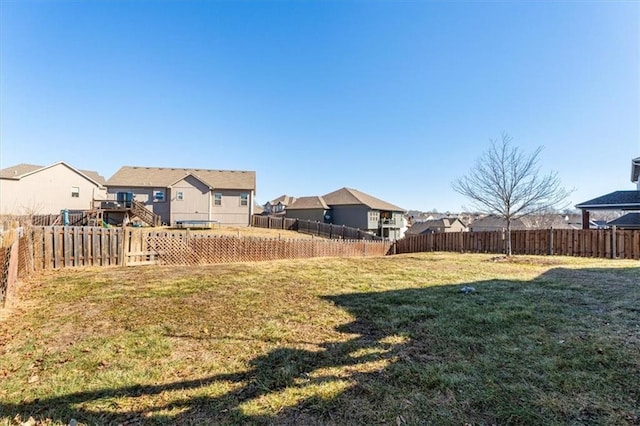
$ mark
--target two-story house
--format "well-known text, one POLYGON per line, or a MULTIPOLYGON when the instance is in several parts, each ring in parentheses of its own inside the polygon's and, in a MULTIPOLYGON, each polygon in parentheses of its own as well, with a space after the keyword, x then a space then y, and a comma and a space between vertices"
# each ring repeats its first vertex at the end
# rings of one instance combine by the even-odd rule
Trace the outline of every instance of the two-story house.
POLYGON ((64 162, 59 162, 46 166, 20 164, 0 170, 0 214, 7 215, 58 214, 63 210, 87 210, 91 208, 93 199, 105 198, 106 194, 105 179, 96 172, 77 169, 64 162))
POLYGON ((301 197, 286 208, 286 217, 321 221, 339 225, 343 225, 367 231, 379 236, 395 240, 402 237, 406 228, 405 210, 392 204, 355 189, 347 188, 342 188, 322 196, 301 197))
POLYGON ((275 199, 268 202, 263 205, 263 214, 268 214, 273 215, 284 214, 287 207, 293 203, 297 199, 294 197, 292 197, 285 194, 275 199))

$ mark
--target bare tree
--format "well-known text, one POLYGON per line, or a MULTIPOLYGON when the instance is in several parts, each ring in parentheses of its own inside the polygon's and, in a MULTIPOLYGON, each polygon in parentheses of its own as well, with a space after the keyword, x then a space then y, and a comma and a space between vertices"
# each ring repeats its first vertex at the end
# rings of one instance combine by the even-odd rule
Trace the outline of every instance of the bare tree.
POLYGON ((511 242, 511 222, 519 217, 560 207, 570 193, 562 187, 556 171, 541 176, 539 162, 539 156, 543 147, 537 148, 533 153, 528 155, 512 144, 512 138, 503 133, 501 141, 491 140, 491 147, 478 160, 468 174, 454 181, 452 185, 454 190, 470 199, 474 207, 481 212, 496 215, 506 220, 506 256, 512 255, 511 242))

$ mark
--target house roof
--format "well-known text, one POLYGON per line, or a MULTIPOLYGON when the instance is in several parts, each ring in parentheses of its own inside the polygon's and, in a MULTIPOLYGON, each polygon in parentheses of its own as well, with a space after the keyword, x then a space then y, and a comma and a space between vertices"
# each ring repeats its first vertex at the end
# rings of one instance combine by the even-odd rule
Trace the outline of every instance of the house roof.
MULTIPOLYGON (((565 220, 563 215, 558 214, 543 214, 539 215, 529 215, 513 219, 511 223, 511 230, 540 229, 575 229, 575 227, 565 220)), ((468 226, 472 229, 481 227, 488 228, 502 229, 506 228, 506 219, 495 215, 490 215, 483 218, 477 219, 468 226)))
POLYGON ((611 226, 615 226, 632 229, 640 229, 640 212, 635 212, 631 213, 628 213, 616 219, 607 222, 607 225, 611 226))
POLYGON ((364 205, 372 209, 404 212, 405 210, 399 207, 357 190, 345 187, 327 194, 323 196, 324 200, 329 206, 350 205, 364 205))
POLYGON ((0 170, 0 178, 14 179, 18 179, 22 177, 22 176, 43 168, 43 166, 22 163, 17 165, 13 166, 0 170))
POLYGON ((317 209, 322 209, 326 210, 330 208, 325 201, 322 196, 309 196, 305 197, 300 197, 295 200, 292 204, 287 207, 287 210, 317 209))
POLYGON ((285 194, 271 201, 270 200, 270 204, 275 205, 279 203, 281 203, 286 206, 287 206, 295 202, 296 198, 285 194))
POLYGON ((61 164, 82 175, 100 186, 104 186, 106 182, 105 178, 95 171, 77 169, 62 161, 46 166, 43 166, 23 163, 0 170, 0 178, 7 179, 13 179, 17 180, 42 170, 44 170, 61 164))
POLYGON ((205 185, 211 190, 213 189, 205 180, 195 174, 190 172, 169 185, 167 186, 172 187, 183 180, 190 176, 199 181, 205 185))
POLYGON ((609 209, 640 209, 640 191, 636 190, 627 190, 625 191, 616 191, 593 199, 576 205, 576 208, 585 209, 600 209, 604 210, 609 209))
POLYGON ((444 218, 428 220, 422 222, 418 222, 414 224, 408 229, 406 233, 410 235, 415 235, 423 233, 428 230, 433 230, 450 228, 454 222, 458 221, 461 225, 465 226, 459 218, 448 218, 444 218))
POLYGON ((221 170, 174 168, 145 167, 137 166, 122 166, 107 182, 107 186, 157 187, 165 188, 169 187, 186 176, 191 175, 196 177, 204 183, 213 188, 220 189, 240 189, 255 190, 256 184, 256 175, 254 171, 237 171, 221 170))
MULTIPOLYGON (((491 215, 478 219, 472 222, 469 226, 471 229, 480 227, 487 228, 503 229, 506 228, 506 221, 504 218, 494 215, 491 215)), ((527 229, 520 218, 512 219, 511 226, 511 230, 527 229)))

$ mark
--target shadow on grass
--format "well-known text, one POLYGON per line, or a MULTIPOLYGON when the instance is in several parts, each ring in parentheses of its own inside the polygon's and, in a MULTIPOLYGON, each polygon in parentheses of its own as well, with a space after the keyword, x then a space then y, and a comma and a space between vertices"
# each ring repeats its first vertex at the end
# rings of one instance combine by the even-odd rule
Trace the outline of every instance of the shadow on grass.
POLYGON ((309 424, 363 424, 367 423, 422 424, 504 424, 594 423, 639 424, 640 356, 640 273, 611 269, 554 269, 531 281, 485 281, 448 286, 329 296, 325 299, 354 315, 355 321, 339 326, 339 331, 355 335, 347 342, 323 344, 318 351, 281 347, 252 360, 250 371, 158 385, 126 387, 76 393, 17 404, 0 403, 0 414, 67 423, 71 417, 90 424, 193 424, 222 423, 309 424), (173 391, 202 389, 219 382, 238 384, 237 389, 219 396, 191 397, 148 409, 96 409, 95 401, 123 398, 139 398, 173 391), (246 411, 246 404, 288 391, 298 396, 274 415, 246 411), (467 295, 459 290, 465 285, 476 289, 467 295))

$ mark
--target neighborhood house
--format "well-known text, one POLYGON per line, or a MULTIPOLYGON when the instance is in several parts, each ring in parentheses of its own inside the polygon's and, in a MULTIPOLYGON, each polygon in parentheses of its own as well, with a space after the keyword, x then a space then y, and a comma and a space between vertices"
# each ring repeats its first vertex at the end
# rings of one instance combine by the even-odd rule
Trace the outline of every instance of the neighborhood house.
POLYGON ((286 208, 286 217, 308 220, 347 226, 364 230, 379 236, 394 240, 402 238, 407 228, 404 209, 354 189, 348 188, 342 188, 333 192, 320 196, 299 197, 286 208))
POLYGON ((226 225, 248 226, 253 211, 256 183, 256 176, 254 171, 239 171, 125 166, 120 169, 107 181, 108 197, 117 201, 119 194, 122 201, 132 197, 137 203, 142 203, 150 211, 161 218, 162 223, 173 225, 180 222, 214 222, 226 225))
POLYGON ((607 223, 610 227, 614 225, 620 228, 627 229, 640 229, 640 197, 640 157, 632 159, 631 170, 631 182, 636 184, 636 190, 622 190, 613 192, 579 204, 575 207, 582 210, 582 221, 584 229, 589 229, 590 225, 589 211, 606 210, 616 210, 626 212, 624 216, 607 223))
POLYGON ((96 172, 77 169, 64 162, 59 162, 46 166, 42 166, 27 164, 21 164, 0 170, 0 215, 11 215, 59 214, 63 210, 87 210, 91 208, 93 199, 104 198, 106 193, 105 179, 96 172))

